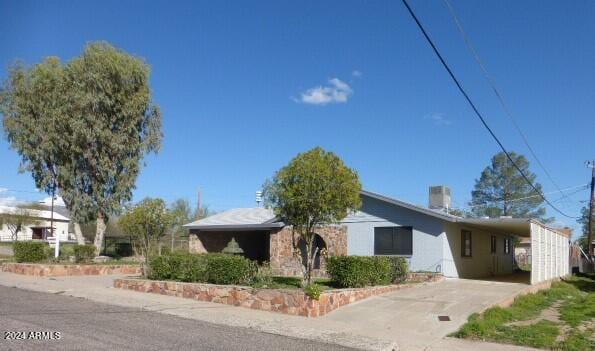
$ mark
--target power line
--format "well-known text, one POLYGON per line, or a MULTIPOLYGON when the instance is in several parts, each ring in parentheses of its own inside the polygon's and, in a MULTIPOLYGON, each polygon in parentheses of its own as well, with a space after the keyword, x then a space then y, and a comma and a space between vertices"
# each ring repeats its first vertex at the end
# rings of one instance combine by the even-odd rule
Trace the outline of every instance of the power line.
POLYGON ((421 23, 406 0, 402 0, 409 13, 416 23, 418 27, 440 61, 459 90, 489 133, 496 142, 512 164, 524 179, 536 193, 540 195, 545 202, 554 210, 564 216, 573 219, 578 219, 579 217, 568 215, 560 210, 550 202, 534 184, 528 178, 520 168, 514 161, 502 143, 491 129, 466 92, 446 62, 429 36, 421 23))
POLYGON ((480 67, 486 80, 495 94, 505 113, 505 114, 512 123, 514 127, 519 134, 531 154, 550 181, 561 194, 564 198, 568 198, 547 170, 529 143, 528 139, 513 116, 510 109, 504 100, 503 96, 497 88, 494 80, 490 75, 485 67, 470 38, 464 29, 455 11, 449 0, 444 0, 444 2, 448 8, 458 29, 462 36, 467 47, 471 53, 479 67, 480 67))
MULTIPOLYGON (((536 195, 526 196, 525 197, 515 198, 508 200, 504 200, 490 201, 490 204, 484 204, 470 205, 463 208, 472 208, 486 206, 490 206, 491 204, 507 202, 512 202, 524 200, 542 196, 539 194, 536 195)), ((586 190, 590 184, 583 184, 577 186, 561 189, 564 191, 578 189, 568 194, 570 196, 582 191, 586 190)), ((554 194, 559 192, 557 191, 553 191, 548 193, 543 193, 543 195, 549 195, 554 194)), ((558 202, 564 198, 559 198, 551 202, 558 202)))

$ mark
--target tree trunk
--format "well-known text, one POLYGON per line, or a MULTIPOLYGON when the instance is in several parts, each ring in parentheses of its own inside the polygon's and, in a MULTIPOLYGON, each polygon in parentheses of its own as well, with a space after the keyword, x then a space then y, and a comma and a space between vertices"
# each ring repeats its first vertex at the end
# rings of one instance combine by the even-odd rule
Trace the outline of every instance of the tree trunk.
POLYGON ((80 228, 80 223, 76 222, 74 222, 74 229, 75 235, 77 242, 78 245, 85 245, 85 239, 82 233, 81 226, 80 228))
POLYGON ((102 246, 103 246, 105 230, 106 230, 106 225, 104 217, 100 214, 97 216, 96 223, 96 234, 94 240, 94 244, 96 248, 96 253, 98 256, 101 252, 102 246))
POLYGON ((172 235, 171 240, 171 251, 169 252, 174 252, 175 238, 174 233, 172 230, 171 237, 172 235))
POLYGON ((313 255, 315 255, 315 250, 313 250, 313 246, 314 236, 316 236, 311 233, 310 232, 307 236, 306 241, 306 249, 305 280, 306 286, 311 284, 312 277, 313 259, 313 255))

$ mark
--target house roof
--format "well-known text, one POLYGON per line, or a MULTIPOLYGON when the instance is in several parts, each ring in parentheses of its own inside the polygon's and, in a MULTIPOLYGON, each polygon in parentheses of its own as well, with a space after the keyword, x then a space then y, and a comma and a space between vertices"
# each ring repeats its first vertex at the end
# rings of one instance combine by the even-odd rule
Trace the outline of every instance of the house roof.
MULTIPOLYGON (((31 217, 38 218, 46 220, 50 220, 52 217, 52 211, 32 209, 10 206, 0 206, 0 213, 5 214, 16 214, 21 209, 26 210, 31 217)), ((54 211, 53 218, 56 221, 71 221, 68 217, 62 215, 54 211)))
POLYGON ((392 198, 372 192, 363 190, 359 194, 372 198, 391 204, 409 209, 418 212, 434 217, 445 220, 451 222, 455 222, 459 217, 445 213, 446 212, 439 211, 416 205, 400 200, 392 198))
POLYGON ((219 213, 196 221, 183 226, 189 229, 228 230, 246 230, 261 229, 263 230, 283 227, 285 224, 277 220, 273 210, 265 208, 236 208, 219 213))
MULTIPOLYGON (((549 227, 535 219, 521 218, 465 218, 451 215, 441 211, 431 209, 368 191, 363 190, 359 193, 364 196, 407 209, 452 223, 460 223, 482 228, 488 230, 511 233, 524 237, 530 236, 531 224, 536 224, 558 232, 568 237, 568 234, 556 228, 549 227)), ((209 230, 264 230, 282 227, 286 225, 277 217, 271 209, 263 208, 236 208, 216 214, 200 220, 185 225, 183 226, 190 229, 209 230)))

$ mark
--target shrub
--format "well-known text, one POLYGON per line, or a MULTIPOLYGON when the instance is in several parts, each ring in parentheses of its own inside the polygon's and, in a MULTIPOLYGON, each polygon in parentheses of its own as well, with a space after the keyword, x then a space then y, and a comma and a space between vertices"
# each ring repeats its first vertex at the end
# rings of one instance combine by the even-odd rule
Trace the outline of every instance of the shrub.
POLYGON ((258 268, 256 262, 250 260, 240 256, 221 254, 209 254, 207 258, 207 266, 208 282, 215 284, 248 284, 252 283, 257 273, 258 268))
POLYGON ((258 267, 254 280, 253 286, 258 287, 266 287, 270 286, 274 284, 273 273, 269 262, 265 261, 258 267))
POLYGON ((68 259, 68 257, 73 256, 74 256, 74 245, 60 245, 60 249, 59 256, 61 259, 68 259))
POLYGON ((78 263, 82 262, 83 263, 88 263, 92 261, 95 256, 95 249, 96 249, 94 245, 74 245, 73 248, 73 252, 75 257, 75 261, 78 263))
POLYGON ((45 248, 50 246, 42 242, 30 241, 16 241, 13 245, 13 251, 16 262, 39 262, 45 260, 48 256, 45 248))
POLYGON ((150 269, 148 278, 158 280, 172 280, 188 282, 206 282, 216 284, 249 284, 255 281, 258 274, 258 268, 256 263, 244 257, 220 254, 191 254, 187 252, 176 252, 154 257, 149 262, 150 269))
POLYGON ((392 274, 391 271, 391 262, 389 257, 381 256, 338 256, 327 258, 327 271, 333 281, 341 287, 353 288, 377 285, 387 285, 391 283, 392 274))
POLYGON ((207 255, 199 255, 186 252, 174 252, 166 255, 153 257, 149 262, 150 272, 148 278, 158 280, 174 280, 186 282, 207 282, 207 264, 206 266, 207 255))
POLYGON ((304 293, 311 298, 315 300, 319 299, 323 289, 320 285, 314 284, 310 284, 304 288, 304 293))
POLYGON ((391 283, 399 283, 405 281, 407 277, 409 269, 407 260, 402 257, 390 257, 391 271, 391 283))

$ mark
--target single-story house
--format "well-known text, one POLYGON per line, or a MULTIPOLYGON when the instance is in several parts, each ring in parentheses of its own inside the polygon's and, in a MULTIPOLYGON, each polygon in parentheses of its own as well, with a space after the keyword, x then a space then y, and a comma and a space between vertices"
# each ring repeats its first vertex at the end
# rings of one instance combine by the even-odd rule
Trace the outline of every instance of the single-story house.
MULTIPOLYGON (((513 273, 514 252, 513 238, 529 238, 533 247, 531 280, 532 284, 569 274, 569 238, 567 234, 533 219, 509 218, 462 218, 447 213, 440 205, 449 205, 450 191, 445 187, 439 187, 449 192, 444 197, 436 196, 436 188, 430 190, 430 208, 416 205, 368 191, 361 191, 362 205, 360 210, 349 215, 339 223, 316 229, 316 245, 325 253, 315 263, 316 275, 324 275, 324 255, 385 255, 406 257, 412 271, 439 272, 447 277, 466 278, 479 278, 513 273)), ((185 225, 190 231, 190 249, 194 252, 220 252, 233 237, 243 250, 246 257, 261 261, 269 261, 272 267, 279 275, 301 275, 300 250, 302 245, 294 240, 291 226, 285 225, 281 218, 277 218, 270 208, 240 208, 223 212, 185 225)))
MULTIPOLYGON (((51 230, 52 212, 46 210, 32 209, 9 206, 0 206, 0 214, 4 217, 14 215, 27 215, 28 219, 17 234, 17 241, 30 240, 44 240, 52 243, 56 240, 51 234, 51 230)), ((54 211, 53 216, 54 235, 59 235, 60 241, 68 241, 71 237, 69 230, 69 225, 70 219, 54 211)), ((8 222, 3 220, 4 223, 0 223, 0 241, 13 241, 13 234, 14 230, 8 222)))

